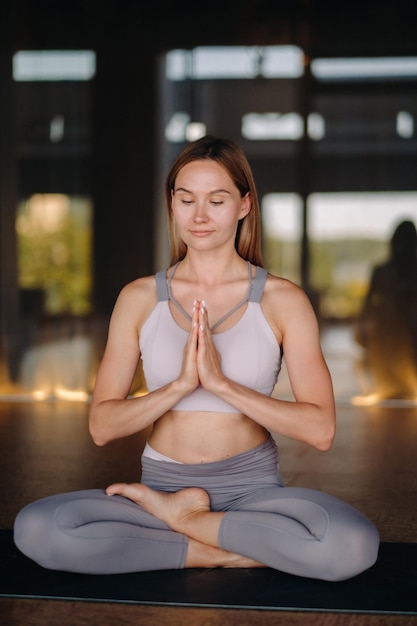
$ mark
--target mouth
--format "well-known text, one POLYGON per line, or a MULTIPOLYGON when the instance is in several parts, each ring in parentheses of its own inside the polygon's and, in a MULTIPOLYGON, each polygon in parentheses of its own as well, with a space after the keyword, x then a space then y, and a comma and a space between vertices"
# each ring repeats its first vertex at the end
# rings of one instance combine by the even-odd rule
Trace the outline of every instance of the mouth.
POLYGON ((210 235, 214 231, 210 230, 191 230, 190 232, 193 236, 198 237, 205 237, 210 235))

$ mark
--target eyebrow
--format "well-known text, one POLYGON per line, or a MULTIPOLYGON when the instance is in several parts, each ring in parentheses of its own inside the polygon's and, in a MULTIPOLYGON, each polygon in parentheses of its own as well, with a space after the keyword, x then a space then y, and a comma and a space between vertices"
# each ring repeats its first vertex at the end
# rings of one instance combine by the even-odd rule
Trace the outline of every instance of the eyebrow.
MULTIPOLYGON (((228 190, 220 188, 212 191, 210 191, 208 195, 212 195, 220 193, 229 194, 230 196, 230 192, 228 190)), ((193 194, 193 192, 182 187, 179 187, 174 189, 174 192, 182 192, 190 194, 193 194)))

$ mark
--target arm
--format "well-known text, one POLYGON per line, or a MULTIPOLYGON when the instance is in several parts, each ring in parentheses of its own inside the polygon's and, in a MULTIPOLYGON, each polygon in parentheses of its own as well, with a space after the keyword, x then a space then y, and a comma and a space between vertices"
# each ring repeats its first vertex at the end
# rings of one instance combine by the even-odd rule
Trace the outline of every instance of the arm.
POLYGON ((95 443, 101 446, 112 440, 130 435, 144 429, 153 423, 199 384, 195 361, 196 357, 197 333, 196 325, 192 330, 186 346, 182 371, 179 378, 161 388, 143 396, 130 398, 128 396, 140 358, 139 339, 141 326, 156 304, 156 293, 153 276, 132 282, 120 292, 111 318, 107 343, 101 364, 98 371, 89 416, 89 426, 91 435, 95 443))
POLYGON ((284 350, 289 377, 295 401, 290 402, 266 396, 243 386, 225 377, 221 372, 220 361, 216 359, 214 343, 208 330, 200 331, 199 343, 198 368, 201 384, 206 388, 237 408, 243 413, 267 429, 287 437, 304 442, 320 450, 326 450, 331 447, 335 432, 335 408, 331 378, 320 347, 318 324, 310 303, 303 291, 288 281, 269 277, 262 304, 266 316, 284 350))

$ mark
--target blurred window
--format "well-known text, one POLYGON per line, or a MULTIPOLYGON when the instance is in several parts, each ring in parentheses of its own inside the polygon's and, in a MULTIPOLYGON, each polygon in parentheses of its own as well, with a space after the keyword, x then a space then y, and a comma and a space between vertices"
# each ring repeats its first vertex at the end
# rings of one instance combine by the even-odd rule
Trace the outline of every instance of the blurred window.
POLYGON ((92 51, 75 50, 55 51, 51 50, 37 51, 25 51, 18 51, 13 58, 13 77, 15 81, 61 81, 65 80, 76 81, 86 81, 90 80, 95 76, 96 70, 96 54, 92 51))
POLYGON ((92 276, 91 259, 92 237, 92 203, 88 197, 76 197, 63 194, 34 194, 20 204, 17 211, 16 228, 18 240, 18 267, 19 285, 24 293, 43 293, 44 313, 48 315, 85 315, 91 311, 91 290, 92 276))
POLYGON ((299 195, 291 193, 271 193, 265 195, 262 200, 263 251, 264 261, 268 269, 272 273, 286 278, 300 284, 300 269, 299 265, 301 245, 302 223, 301 213, 302 209, 302 202, 299 195))
POLYGON ((417 224, 417 191, 412 192, 324 193, 312 194, 308 199, 308 215, 310 247, 310 277, 312 287, 320 293, 320 312, 322 317, 336 319, 353 318, 358 314, 369 283, 371 272, 374 266, 385 261, 389 255, 390 238, 396 226, 402 221, 408 219, 417 224))

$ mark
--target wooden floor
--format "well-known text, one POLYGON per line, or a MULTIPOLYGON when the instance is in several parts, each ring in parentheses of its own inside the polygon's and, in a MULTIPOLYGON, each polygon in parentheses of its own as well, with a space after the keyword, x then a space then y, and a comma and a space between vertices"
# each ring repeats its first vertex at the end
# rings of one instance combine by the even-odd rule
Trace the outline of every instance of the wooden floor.
MULTIPOLYGON (((321 453, 285 439, 278 439, 283 474, 287 484, 321 489, 342 498, 363 511, 379 528, 382 541, 417 542, 417 408, 383 407, 353 407, 347 404, 338 408, 338 431, 334 446, 330 452, 321 453)), ((38 498, 59 492, 92 487, 103 487, 111 482, 136 480, 140 474, 140 453, 146 437, 145 433, 98 448, 90 440, 87 428, 87 405, 82 403, 60 402, 0 402, 0 528, 11 528, 16 514, 22 506, 38 498)), ((298 626, 304 624, 327 626, 366 626, 417 625, 417 617, 320 613, 181 608, 97 603, 0 599, 0 624, 10 626, 72 626, 177 625, 208 626, 239 625, 264 626, 275 625, 298 626)))

